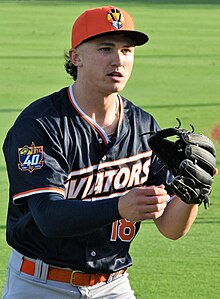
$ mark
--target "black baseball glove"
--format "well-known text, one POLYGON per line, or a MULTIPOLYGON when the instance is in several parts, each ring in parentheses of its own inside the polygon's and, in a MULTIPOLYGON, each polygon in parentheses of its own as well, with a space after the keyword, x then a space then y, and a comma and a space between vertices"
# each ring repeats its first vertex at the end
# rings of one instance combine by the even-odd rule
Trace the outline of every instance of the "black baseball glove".
POLYGON ((205 208, 210 205, 209 196, 211 192, 211 188, 213 181, 214 170, 216 165, 215 150, 214 144, 212 142, 209 138, 201 134, 194 134, 194 128, 192 133, 184 129, 180 128, 180 123, 178 128, 171 128, 160 130, 149 137, 149 145, 152 150, 159 158, 163 163, 167 165, 174 177, 171 186, 175 194, 185 202, 189 204, 199 204, 204 203, 205 208), (171 137, 171 139, 167 138, 171 137))

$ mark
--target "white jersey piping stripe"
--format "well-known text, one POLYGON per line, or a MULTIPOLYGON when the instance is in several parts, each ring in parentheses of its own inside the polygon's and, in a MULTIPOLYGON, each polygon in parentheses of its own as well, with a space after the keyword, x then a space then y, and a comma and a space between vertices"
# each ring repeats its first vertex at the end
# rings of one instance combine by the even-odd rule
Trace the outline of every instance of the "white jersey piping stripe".
POLYGON ((74 175, 74 176, 76 175, 80 175, 88 173, 92 173, 93 171, 94 170, 98 168, 98 165, 94 165, 92 166, 91 166, 87 168, 85 168, 71 172, 68 176, 68 177, 67 181, 69 179, 74 175))
POLYGON ((152 153, 152 151, 148 151, 137 155, 126 158, 124 158, 117 160, 113 161, 105 162, 82 169, 71 172, 68 177, 70 178, 70 177, 83 174, 89 173, 98 168, 99 169, 101 169, 107 167, 115 166, 125 164, 129 162, 133 162, 142 158, 144 158, 151 157, 152 153))
POLYGON ((98 168, 100 169, 111 166, 120 165, 125 164, 129 162, 133 162, 143 158, 151 157, 152 153, 152 151, 148 151, 146 152, 132 156, 128 157, 129 158, 124 158, 114 161, 106 162, 99 164, 99 166, 98 168))
MULTIPOLYGON (((106 196, 96 197, 81 199, 84 201, 95 201, 102 200, 110 198, 118 197, 119 195, 119 197, 124 195, 128 193, 131 190, 127 190, 123 192, 121 192, 113 193, 109 195, 106 196)), ((174 195, 173 196, 169 196, 171 197, 167 200, 167 203, 171 202, 171 201, 178 196, 174 195)))
POLYGON ((104 196, 98 197, 87 198, 81 200, 85 201, 95 201, 102 200, 110 198, 119 197, 117 196, 122 196, 128 193, 130 190, 125 190, 127 191, 114 193, 104 196))
MULTIPOLYGON (((87 198, 81 200, 85 201, 95 201, 102 200, 110 198, 118 197, 119 195, 119 197, 124 195, 128 193, 131 190, 127 190, 123 192, 121 192, 113 193, 109 195, 100 197, 87 198)), ((177 197, 175 194, 173 195, 171 195, 169 199, 168 199, 166 203, 168 203, 172 201, 173 199, 177 197)))
POLYGON ((72 84, 69 88, 69 92, 71 99, 73 105, 80 115, 91 125, 98 131, 103 138, 106 144, 109 142, 110 142, 110 140, 108 136, 104 130, 83 111, 78 104, 75 99, 72 90, 72 86, 73 86, 72 84))
POLYGON ((56 193, 60 194, 64 196, 65 195, 65 191, 60 189, 54 188, 47 188, 49 189, 45 188, 46 189, 42 188, 38 188, 40 189, 35 189, 24 192, 19 193, 13 196, 13 200, 14 202, 19 199, 25 197, 36 194, 49 193, 56 193))

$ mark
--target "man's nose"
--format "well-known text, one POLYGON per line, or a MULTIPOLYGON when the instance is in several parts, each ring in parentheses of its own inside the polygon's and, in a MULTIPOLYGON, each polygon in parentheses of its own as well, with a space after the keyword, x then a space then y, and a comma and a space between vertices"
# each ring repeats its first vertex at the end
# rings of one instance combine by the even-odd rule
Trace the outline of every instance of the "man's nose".
POLYGON ((117 53, 116 51, 113 59, 112 64, 113 65, 114 65, 118 67, 121 66, 123 66, 123 54, 121 52, 117 51, 117 53))

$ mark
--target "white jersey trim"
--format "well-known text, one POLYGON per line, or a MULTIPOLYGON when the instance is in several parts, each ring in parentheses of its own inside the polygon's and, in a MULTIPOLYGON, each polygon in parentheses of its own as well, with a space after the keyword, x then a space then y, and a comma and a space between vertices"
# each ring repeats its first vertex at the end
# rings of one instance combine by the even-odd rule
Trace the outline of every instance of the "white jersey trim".
POLYGON ((151 149, 150 151, 144 152, 130 157, 124 158, 117 160, 113 161, 105 162, 85 168, 73 171, 69 174, 68 179, 72 177, 73 176, 80 175, 84 174, 89 173, 98 168, 99 170, 104 168, 113 166, 122 165, 127 163, 136 161, 143 158, 150 158, 152 154, 152 153, 151 149))
POLYGON ((82 110, 76 101, 74 96, 73 93, 73 83, 69 88, 69 92, 71 99, 72 103, 75 108, 82 116, 86 121, 94 127, 95 127, 96 130, 101 132, 101 134, 105 139, 106 143, 109 143, 110 141, 109 137, 108 136, 104 130, 103 130, 101 126, 100 126, 91 118, 82 110))
POLYGON ((19 202, 18 200, 23 198, 29 196, 37 194, 48 193, 57 193, 62 195, 63 196, 65 195, 65 191, 61 189, 56 188, 52 188, 48 187, 50 188, 38 188, 19 193, 13 196, 13 203, 15 204, 19 204, 19 202))

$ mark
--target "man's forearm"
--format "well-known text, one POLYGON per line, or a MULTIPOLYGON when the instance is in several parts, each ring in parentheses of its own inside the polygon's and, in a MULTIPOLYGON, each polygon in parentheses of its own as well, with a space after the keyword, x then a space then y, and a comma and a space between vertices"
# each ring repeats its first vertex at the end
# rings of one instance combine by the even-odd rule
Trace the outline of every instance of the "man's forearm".
POLYGON ((170 239, 176 240, 181 237, 185 235, 188 232, 196 217, 198 212, 198 205, 187 204, 177 197, 175 197, 167 206, 162 216, 154 221, 159 231, 166 237, 170 239))

